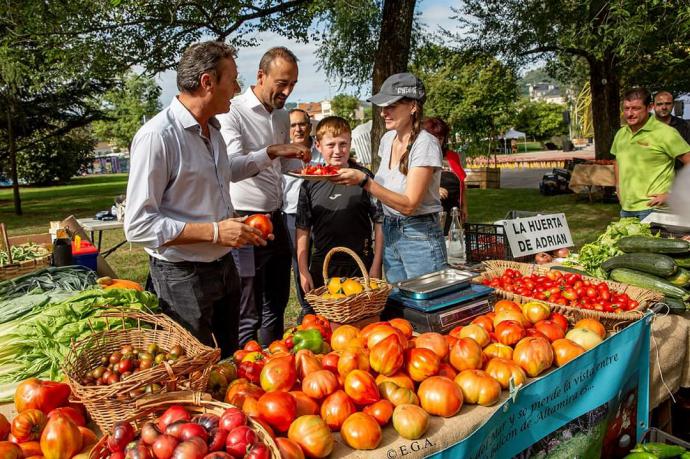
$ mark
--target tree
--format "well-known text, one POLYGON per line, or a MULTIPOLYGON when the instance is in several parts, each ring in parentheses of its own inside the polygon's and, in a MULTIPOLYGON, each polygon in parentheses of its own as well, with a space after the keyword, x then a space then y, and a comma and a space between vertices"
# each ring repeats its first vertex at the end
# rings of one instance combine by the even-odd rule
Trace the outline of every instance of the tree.
POLYGON ((434 44, 428 44, 418 50, 413 61, 413 71, 420 75, 426 85, 427 93, 427 101, 425 107, 425 115, 440 117, 446 121, 454 134, 459 134, 466 142, 470 142, 471 149, 476 153, 487 154, 485 139, 493 139, 510 127, 514 113, 514 103, 518 96, 517 76, 514 69, 489 56, 471 59, 465 54, 434 44))
POLYGON ((158 100, 161 90, 152 78, 130 72, 124 77, 124 87, 111 90, 103 96, 104 111, 107 119, 93 123, 94 134, 100 139, 113 142, 117 147, 128 149, 135 134, 145 120, 154 116, 161 108, 158 100))
POLYGON ((90 18, 79 13, 92 2, 79 0, 64 2, 44 2, 40 0, 26 0, 21 2, 3 2, 0 23, 0 101, 5 116, 0 117, 0 163, 13 181, 13 192, 15 211, 20 216, 22 212, 19 185, 18 157, 32 151, 38 151, 73 130, 84 127, 103 116, 93 97, 115 86, 120 69, 106 38, 90 43, 73 30, 85 26, 90 18))
POLYGON ((95 140, 88 130, 83 128, 73 130, 63 136, 40 140, 32 144, 31 149, 23 150, 18 157, 18 175, 29 184, 40 185, 47 185, 66 182, 80 170, 93 160, 94 154, 95 140))
POLYGON ((331 108, 335 116, 339 116, 345 119, 350 123, 353 123, 355 112, 359 106, 359 100, 354 96, 343 94, 337 94, 331 101, 331 108))
POLYGON ((531 101, 527 99, 523 99, 518 103, 517 114, 514 127, 518 130, 525 132, 528 136, 536 139, 542 143, 552 137, 567 134, 568 128, 563 118, 564 106, 542 101, 531 101))
POLYGON ((619 125, 621 87, 625 84, 633 84, 640 75, 658 75, 662 71, 677 81, 687 81, 690 58, 690 4, 684 0, 554 0, 546 2, 541 0, 507 1, 502 0, 465 0, 461 7, 456 10, 458 19, 464 27, 463 34, 448 34, 459 46, 473 51, 498 55, 521 65, 537 58, 552 60, 562 56, 575 56, 586 62, 591 86, 596 158, 609 157, 610 147, 619 125))

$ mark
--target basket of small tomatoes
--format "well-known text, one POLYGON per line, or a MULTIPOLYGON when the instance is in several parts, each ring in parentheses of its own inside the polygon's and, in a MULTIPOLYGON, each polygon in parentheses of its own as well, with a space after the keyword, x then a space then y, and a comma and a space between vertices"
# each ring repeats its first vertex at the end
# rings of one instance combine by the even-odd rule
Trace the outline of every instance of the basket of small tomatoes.
POLYGON ((212 365, 219 360, 221 350, 203 345, 190 333, 167 316, 141 312, 122 311, 103 313, 100 318, 116 318, 134 327, 127 328, 110 325, 107 329, 92 334, 73 344, 63 363, 63 368, 74 396, 83 403, 90 415, 102 431, 109 431, 115 423, 134 414, 136 401, 152 394, 184 390, 202 391, 206 388, 212 365))
POLYGON ((135 457, 165 459, 186 457, 195 458, 212 457, 218 459, 240 457, 259 459, 280 459, 280 452, 270 433, 259 423, 232 405, 214 400, 208 394, 197 392, 173 392, 140 399, 137 403, 137 412, 117 422, 91 450, 89 459, 122 459, 126 457, 135 457))
POLYGON ((662 296, 655 292, 629 285, 597 279, 577 273, 558 270, 544 266, 498 260, 484 262, 485 270, 475 281, 494 288, 499 297, 522 303, 536 300, 548 303, 554 311, 558 312, 573 320, 579 320, 583 318, 597 318, 610 330, 618 329, 622 324, 639 319, 651 305, 661 300, 662 296))

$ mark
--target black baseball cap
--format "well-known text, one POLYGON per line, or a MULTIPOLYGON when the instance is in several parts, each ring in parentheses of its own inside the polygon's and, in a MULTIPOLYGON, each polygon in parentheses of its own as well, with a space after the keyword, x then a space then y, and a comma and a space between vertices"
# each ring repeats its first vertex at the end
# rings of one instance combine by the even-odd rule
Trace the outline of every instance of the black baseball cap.
POLYGON ((383 107, 391 105, 404 98, 414 99, 423 102, 426 96, 423 83, 414 75, 410 73, 399 73, 390 76, 385 80, 377 94, 368 99, 372 104, 383 107))

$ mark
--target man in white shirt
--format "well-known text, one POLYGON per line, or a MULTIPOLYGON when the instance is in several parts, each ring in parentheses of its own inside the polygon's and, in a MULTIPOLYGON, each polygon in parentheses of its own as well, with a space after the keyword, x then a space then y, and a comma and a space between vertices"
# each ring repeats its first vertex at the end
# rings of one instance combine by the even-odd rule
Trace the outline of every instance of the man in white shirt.
POLYGON ((240 342, 256 337, 257 330, 260 342, 265 345, 282 338, 284 326, 284 311, 289 298, 291 256, 288 232, 284 223, 281 210, 283 203, 283 184, 282 171, 290 169, 290 164, 283 159, 271 159, 276 152, 287 152, 278 156, 293 157, 308 162, 311 158, 309 149, 302 144, 289 144, 289 116, 284 106, 298 79, 297 57, 285 47, 275 47, 266 52, 260 61, 256 85, 249 87, 246 92, 233 99, 230 111, 219 118, 222 134, 227 146, 228 157, 231 165, 249 160, 256 163, 261 170, 256 175, 241 182, 231 184, 232 203, 240 216, 259 212, 269 214, 273 223, 275 240, 266 246, 254 250, 255 274, 253 281, 255 305, 243 305, 240 320, 240 342))
POLYGON ((253 168, 239 162, 231 169, 215 115, 229 111, 229 101, 239 88, 233 48, 221 42, 205 42, 191 45, 183 54, 177 69, 177 82, 180 92, 170 105, 145 124, 135 135, 132 144, 124 228, 128 241, 142 244, 149 255, 151 278, 163 311, 186 328, 205 344, 212 345, 214 334, 224 356, 230 355, 237 346, 239 278, 230 253, 231 248, 248 244, 266 245, 259 231, 242 223, 242 219, 234 218, 228 187, 229 180, 253 174, 253 168))
MULTIPOLYGON (((287 175, 283 175, 284 189, 283 210, 285 221, 290 237, 290 245, 292 256, 292 265, 296 294, 302 310, 298 318, 298 323, 307 313, 314 313, 313 309, 305 299, 301 286, 296 253, 296 228, 297 206, 299 200, 300 188, 305 180, 287 175)), ((290 142, 302 144, 310 148, 312 157, 311 163, 324 163, 321 155, 315 145, 314 140, 311 136, 311 119, 307 112, 298 108, 289 111, 290 125, 290 142)), ((300 169, 304 166, 300 160, 291 159, 289 169, 294 170, 300 169)))

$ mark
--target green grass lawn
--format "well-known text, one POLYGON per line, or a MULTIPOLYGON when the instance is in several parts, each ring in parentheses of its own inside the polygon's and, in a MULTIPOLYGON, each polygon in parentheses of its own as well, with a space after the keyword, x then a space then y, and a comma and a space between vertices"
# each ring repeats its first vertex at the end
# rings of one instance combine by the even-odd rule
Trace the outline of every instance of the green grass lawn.
MULTIPOLYGON (((24 216, 15 216, 11 189, 0 189, 0 221, 6 224, 11 235, 46 233, 52 220, 61 220, 70 215, 81 217, 92 217, 97 211, 109 209, 113 203, 116 196, 125 193, 128 177, 124 174, 107 175, 75 178, 68 185, 52 187, 32 187, 22 188, 21 193, 24 216)), ((492 222, 505 217, 506 213, 511 210, 551 212, 563 212, 567 217, 574 241, 577 246, 594 239, 612 220, 617 218, 619 207, 616 205, 578 201, 574 195, 544 197, 535 189, 506 189, 490 190, 468 189, 470 223, 492 222)), ((142 248, 126 244, 106 259, 120 277, 144 282, 148 271, 147 256, 142 248)), ((124 239, 123 231, 103 232, 103 249, 110 248, 124 239)), ((288 322, 293 321, 297 313, 297 307, 293 290, 287 316, 288 322)))

